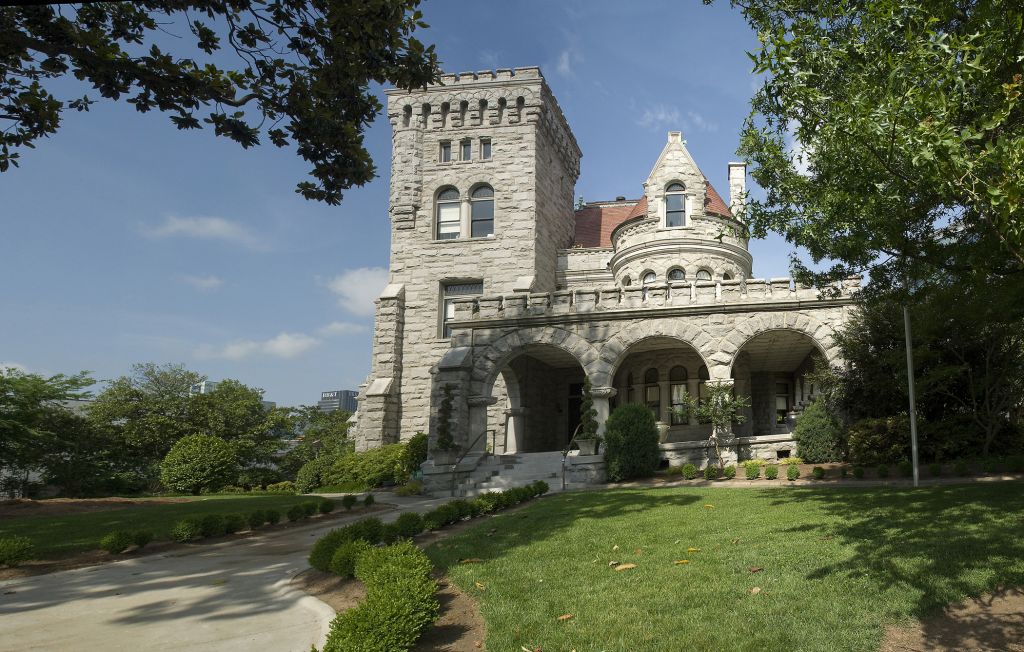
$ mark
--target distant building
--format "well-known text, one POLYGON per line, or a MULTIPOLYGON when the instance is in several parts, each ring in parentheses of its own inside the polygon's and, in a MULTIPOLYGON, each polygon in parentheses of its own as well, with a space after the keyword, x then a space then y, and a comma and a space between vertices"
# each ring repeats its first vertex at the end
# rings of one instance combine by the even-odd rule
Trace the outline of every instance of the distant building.
POLYGON ((321 398, 318 403, 318 407, 321 411, 328 412, 339 410, 355 413, 357 405, 357 398, 358 392, 351 390, 333 390, 321 392, 321 398))

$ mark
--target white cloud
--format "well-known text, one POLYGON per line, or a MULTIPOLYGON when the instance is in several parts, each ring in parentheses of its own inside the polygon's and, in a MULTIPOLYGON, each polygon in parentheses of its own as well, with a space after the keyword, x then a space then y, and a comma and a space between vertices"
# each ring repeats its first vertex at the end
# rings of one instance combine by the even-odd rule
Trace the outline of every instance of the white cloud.
POLYGON ((317 330, 319 335, 324 336, 331 336, 344 335, 363 332, 367 330, 366 326, 356 323, 335 321, 317 330))
POLYGON ((660 129, 666 127, 671 128, 678 127, 681 121, 681 115, 677 109, 660 104, 657 104, 645 109, 637 123, 641 127, 645 128, 660 129))
POLYGON ((213 275, 204 276, 184 275, 179 278, 184 283, 200 291, 211 291, 220 288, 225 282, 218 277, 213 275))
POLYGON ((339 304, 348 311, 356 315, 367 316, 373 315, 375 311, 375 301, 388 282, 388 271, 381 267, 365 267, 347 270, 341 274, 329 280, 326 285, 338 298, 339 304))
POLYGON ((718 125, 705 119, 702 115, 693 111, 687 111, 687 119, 685 122, 688 128, 694 130, 708 132, 714 132, 718 130, 718 125))
POLYGON ((162 224, 148 230, 147 234, 152 237, 159 238, 164 238, 181 236, 207 240, 217 240, 242 246, 252 250, 264 251, 269 248, 266 242, 238 222, 219 217, 184 217, 168 216, 162 224))
POLYGON ((196 355, 203 358, 224 358, 234 360, 240 360, 257 355, 278 357, 287 359, 295 357, 319 345, 321 340, 306 334, 283 332, 270 339, 261 341, 249 340, 238 340, 230 343, 219 349, 206 346, 200 347, 196 355))
MULTIPOLYGON (((561 51, 554 65, 555 70, 558 74, 568 77, 574 75, 576 65, 583 62, 583 57, 579 50, 575 47, 570 47, 561 51)), ((575 40, 569 36, 569 40, 575 40)))

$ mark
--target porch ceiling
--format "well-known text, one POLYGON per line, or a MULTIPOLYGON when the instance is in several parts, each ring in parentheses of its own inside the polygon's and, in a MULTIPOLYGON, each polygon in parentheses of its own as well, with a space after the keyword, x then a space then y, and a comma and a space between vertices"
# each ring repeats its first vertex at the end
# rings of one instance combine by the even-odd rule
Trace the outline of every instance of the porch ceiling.
POLYGON ((531 357, 547 365, 556 368, 581 368, 579 362, 570 354, 566 351, 555 346, 547 345, 531 345, 520 354, 531 357))
POLYGON ((817 350, 812 341, 804 334, 787 331, 773 331, 757 336, 746 344, 741 351, 746 353, 749 357, 750 371, 755 372, 776 371, 774 372, 790 372, 795 370, 804 360, 808 355, 817 350))

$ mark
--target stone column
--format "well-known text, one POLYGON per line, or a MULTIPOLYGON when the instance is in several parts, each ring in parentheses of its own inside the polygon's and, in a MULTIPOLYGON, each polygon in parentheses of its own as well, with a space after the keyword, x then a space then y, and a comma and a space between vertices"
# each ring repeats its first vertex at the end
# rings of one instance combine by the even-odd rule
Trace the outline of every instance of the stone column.
POLYGON ((615 396, 618 392, 614 387, 596 387, 591 389, 591 395, 594 407, 597 413, 597 432, 599 436, 603 436, 605 432, 606 422, 609 416, 609 399, 615 396))
POLYGON ((524 433, 525 408, 521 407, 512 407, 504 411, 506 422, 507 431, 504 435, 503 440, 504 444, 502 453, 518 452, 521 440, 524 433))
POLYGON ((467 440, 463 445, 467 447, 472 447, 472 452, 483 452, 489 439, 490 435, 487 431, 487 408, 497 403, 498 398, 489 396, 472 396, 468 398, 469 414, 469 429, 467 435, 467 440))
POLYGON ((460 205, 460 238, 466 238, 471 237, 471 201, 469 196, 467 196, 462 198, 460 205))

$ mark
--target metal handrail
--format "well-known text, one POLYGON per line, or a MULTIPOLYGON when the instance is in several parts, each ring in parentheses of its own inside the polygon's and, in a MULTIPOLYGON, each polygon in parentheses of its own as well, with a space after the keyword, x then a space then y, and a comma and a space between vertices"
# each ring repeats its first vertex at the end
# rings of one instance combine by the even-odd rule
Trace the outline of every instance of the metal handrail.
POLYGON ((565 474, 566 460, 569 452, 578 435, 583 424, 581 422, 576 428, 566 447, 562 452, 562 490, 566 490, 566 479, 565 474))
MULTIPOLYGON (((452 466, 451 473, 451 492, 454 498, 458 470, 457 470, 458 466, 470 452, 472 452, 478 442, 492 430, 485 430, 477 436, 471 444, 465 449, 452 466)), ((476 468, 474 467, 470 472, 476 468)))

